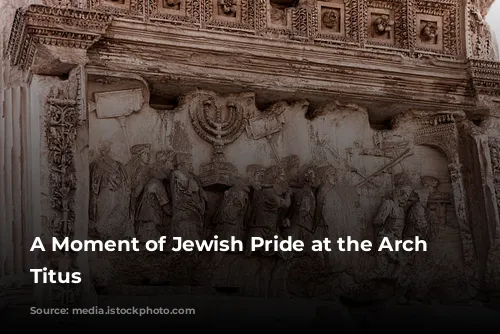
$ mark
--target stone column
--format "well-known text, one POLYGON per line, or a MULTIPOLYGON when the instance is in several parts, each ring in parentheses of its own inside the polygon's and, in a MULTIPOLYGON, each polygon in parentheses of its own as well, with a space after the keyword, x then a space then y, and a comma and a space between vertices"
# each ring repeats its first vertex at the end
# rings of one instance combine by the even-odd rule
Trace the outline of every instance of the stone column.
MULTIPOLYGON (((2 187, 0 187, 0 283, 4 277, 5 273, 4 263, 5 264, 6 251, 5 247, 6 243, 7 226, 6 224, 7 220, 6 211, 5 181, 5 177, 6 173, 2 173, 0 176, 0 184, 2 184, 2 187)), ((3 89, 1 89, 0 94, 0 138, 5 138, 5 125, 4 102, 3 89)), ((5 150, 4 143, 0 142, 0 170, 5 171, 5 150)))
POLYGON ((5 129, 5 135, 4 150, 5 154, 4 169, 4 176, 5 180, 4 185, 5 203, 6 219, 4 223, 6 226, 5 230, 4 249, 6 252, 6 258, 5 267, 6 275, 10 276, 14 273, 13 232, 13 223, 14 219, 13 208, 14 202, 13 204, 12 165, 13 136, 12 119, 12 90, 7 88, 4 92, 4 113, 5 117, 4 121, 5 129))
POLYGON ((464 182, 463 181, 463 166, 459 163, 453 163, 448 165, 452 184, 455 209, 461 237, 462 243, 465 267, 467 271, 466 274, 470 283, 470 291, 471 295, 475 295, 478 287, 476 282, 477 278, 477 266, 476 255, 471 230, 468 223, 466 207, 464 182))
POLYGON ((499 215, 497 187, 495 179, 495 168, 493 164, 493 155, 498 154, 498 144, 490 141, 487 127, 479 127, 468 121, 461 124, 460 156, 468 172, 464 183, 466 187, 469 210, 469 224, 474 240, 478 277, 484 289, 491 279, 491 274, 497 266, 495 262, 499 257, 495 250, 498 246, 499 215))
POLYGON ((20 85, 12 88, 12 131, 13 135, 12 158, 12 187, 13 209, 13 229, 12 233, 13 243, 13 247, 14 273, 17 277, 16 284, 21 284, 20 279, 23 273, 23 263, 24 259, 22 245, 23 237, 22 200, 21 157, 21 147, 22 143, 21 138, 21 109, 23 104, 20 85))
POLYGON ((29 136, 30 132, 29 127, 29 90, 25 87, 21 87, 21 92, 22 104, 20 120, 21 128, 21 141, 22 145, 21 150, 21 174, 22 183, 21 187, 22 207, 23 216, 22 219, 23 226, 22 224, 23 233, 21 242, 23 257, 23 273, 32 275, 29 270, 33 268, 32 254, 29 250, 34 239, 33 232, 33 221, 31 211, 31 191, 30 187, 31 183, 30 176, 30 155, 31 151, 30 147, 29 136))

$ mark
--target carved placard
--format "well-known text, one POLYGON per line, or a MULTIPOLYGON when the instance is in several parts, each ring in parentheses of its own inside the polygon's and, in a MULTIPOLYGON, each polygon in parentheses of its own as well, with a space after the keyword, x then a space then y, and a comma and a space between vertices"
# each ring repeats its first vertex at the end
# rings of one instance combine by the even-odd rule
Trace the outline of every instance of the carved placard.
POLYGON ((270 136, 281 131, 284 123, 284 119, 282 114, 278 115, 272 114, 269 115, 258 117, 249 120, 248 125, 246 128, 249 136, 256 140, 270 136))
POLYGON ((144 102, 142 89, 134 89, 130 90, 126 90, 95 93, 94 95, 96 103, 96 113, 98 118, 106 118, 123 117, 131 115, 131 114, 140 110, 144 102))

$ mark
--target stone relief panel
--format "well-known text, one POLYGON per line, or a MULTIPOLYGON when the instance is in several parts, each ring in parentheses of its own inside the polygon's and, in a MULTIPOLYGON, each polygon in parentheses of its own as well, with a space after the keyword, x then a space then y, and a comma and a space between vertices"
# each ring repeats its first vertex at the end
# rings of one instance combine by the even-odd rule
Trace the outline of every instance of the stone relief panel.
POLYGON ((198 0, 157 0, 155 1, 150 1, 150 4, 148 8, 149 12, 149 19, 153 21, 177 23, 182 23, 200 25, 200 10, 201 2, 198 0))
POLYGON ((391 46, 403 49, 408 49, 408 39, 407 24, 408 26, 407 13, 408 8, 406 1, 368 1, 367 6, 366 36, 368 44, 378 45, 391 46))
MULTIPOLYGON (((42 122, 45 128, 44 138, 41 149, 47 154, 46 173, 42 173, 42 186, 48 197, 43 199, 45 203, 41 219, 42 238, 46 248, 51 248, 52 238, 56 238, 61 242, 64 238, 75 239, 79 237, 77 223, 83 221, 76 215, 80 208, 77 199, 78 176, 75 156, 77 155, 76 148, 79 128, 83 125, 82 113, 81 76, 79 69, 74 69, 65 85, 55 84, 51 88, 46 100, 44 120, 42 122)), ((83 286, 70 284, 68 277, 67 280, 50 286, 43 287, 43 298, 42 302, 54 307, 69 307, 77 305, 80 299, 83 286)), ((46 253, 39 252, 38 257, 39 263, 50 270, 73 273, 84 270, 76 258, 80 255, 74 252, 50 251, 46 253)))
MULTIPOLYGON (((494 225, 490 223, 489 229, 489 234, 491 246, 488 250, 486 277, 489 287, 496 286, 500 280, 499 275, 499 261, 498 257, 500 253, 500 217, 496 220, 494 225)), ((500 141, 497 136, 488 138, 488 144, 490 152, 491 165, 494 189, 495 192, 497 209, 500 210, 500 141)), ((497 134, 499 130, 495 129, 495 131, 491 131, 490 135, 497 134)))
POLYGON ((487 2, 479 0, 475 1, 473 0, 469 2, 467 17, 468 21, 467 27, 469 31, 469 44, 468 42, 469 55, 477 59, 492 60, 498 60, 497 44, 492 34, 491 29, 485 19, 488 7, 485 6, 487 2))
MULTIPOLYGON (((89 98, 97 104, 89 112, 90 148, 92 154, 90 212, 92 237, 99 239, 136 237, 142 242, 162 235, 197 240, 223 239, 234 236, 243 242, 243 252, 238 252, 97 254, 92 260, 91 267, 95 286, 106 287, 127 284, 197 285, 220 291, 231 289, 239 294, 259 296, 297 295, 306 296, 360 295, 381 280, 389 280, 404 289, 409 296, 421 290, 430 295, 457 295, 456 290, 443 292, 442 285, 452 280, 456 289, 462 284, 460 273, 465 265, 454 180, 449 171, 450 158, 428 140, 421 139, 424 128, 434 128, 436 121, 418 113, 405 115, 396 120, 391 130, 375 130, 370 127, 367 110, 355 105, 327 104, 310 111, 307 101, 279 101, 263 109, 256 108, 254 93, 219 94, 209 91, 197 90, 180 97, 178 106, 171 110, 154 110, 145 103, 131 111, 121 102, 122 86, 93 81, 90 85, 89 98), (431 253, 404 254, 349 252, 250 252, 248 241, 253 235, 268 240, 298 238, 309 244, 314 239, 347 237, 377 241, 383 236, 394 238, 424 237, 431 245, 431 253), (115 96, 115 103, 123 107, 126 123, 114 117, 102 117, 103 93, 115 96)), ((445 115, 440 118, 448 126, 454 124, 453 118, 445 115)))
POLYGON ((413 41, 416 52, 427 52, 438 53, 448 55, 455 55, 461 51, 458 44, 460 40, 460 18, 459 20, 460 7, 458 2, 454 0, 424 0, 415 2, 413 9, 414 13, 413 21, 408 24, 414 31, 413 41))
POLYGON ((256 4, 255 0, 204 0, 204 21, 207 28, 218 28, 225 29, 230 28, 240 30, 247 30, 254 31, 256 26, 256 4))
POLYGON ((103 12, 110 13, 114 15, 121 16, 130 17, 138 19, 144 18, 144 14, 145 6, 146 2, 142 0, 87 0, 87 8, 103 12))
POLYGON ((331 1, 318 1, 315 7, 311 9, 312 11, 313 29, 312 33, 315 40, 324 42, 333 41, 355 42, 359 42, 359 2, 355 0, 337 1, 333 0, 331 1))
POLYGON ((292 24, 292 17, 293 7, 288 6, 288 3, 283 3, 270 1, 269 4, 264 0, 258 2, 260 9, 260 11, 265 13, 267 19, 260 28, 260 30, 267 30, 268 32, 286 35, 290 33, 292 24))
POLYGON ((131 0, 88 0, 86 8, 132 19, 175 25, 184 24, 197 26, 203 29, 230 31, 234 33, 252 34, 276 38, 310 41, 323 45, 336 44, 343 44, 355 47, 368 47, 379 46, 393 52, 419 58, 426 55, 437 55, 447 57, 456 57, 464 53, 466 45, 470 55, 476 58, 492 60, 496 57, 495 46, 489 29, 483 18, 485 13, 479 0, 471 1, 467 4, 454 0, 420 0, 415 2, 379 0, 329 0, 325 1, 307 0, 159 0, 152 1, 131 0), (461 40, 462 27, 468 27, 467 43, 461 40), (459 14, 467 11, 467 19, 459 14))

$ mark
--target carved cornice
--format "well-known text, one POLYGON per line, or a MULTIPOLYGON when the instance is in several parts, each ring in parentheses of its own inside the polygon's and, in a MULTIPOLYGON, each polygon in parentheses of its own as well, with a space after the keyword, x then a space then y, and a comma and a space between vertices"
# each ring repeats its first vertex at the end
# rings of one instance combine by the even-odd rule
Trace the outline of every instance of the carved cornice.
POLYGON ((26 8, 21 8, 17 10, 11 32, 8 48, 8 52, 12 65, 26 69, 31 66, 37 45, 44 45, 68 48, 87 49, 100 39, 111 22, 112 17, 108 14, 92 11, 86 11, 73 8, 50 7, 38 5, 32 5, 26 8))
POLYGON ((487 95, 500 96, 500 61, 474 60, 470 60, 469 63, 470 73, 473 85, 474 88, 477 94, 483 95, 487 95))
POLYGON ((96 73, 105 69, 137 74, 159 80, 163 77, 189 81, 195 84, 205 83, 209 86, 221 84, 259 91, 301 92, 305 95, 300 98, 309 98, 308 95, 321 94, 335 97, 339 94, 348 98, 375 99, 399 104, 415 102, 418 106, 444 109, 466 104, 474 105, 473 92, 470 87, 467 63, 461 60, 441 59, 433 57, 418 59, 413 59, 388 51, 353 48, 329 45, 305 44, 301 41, 287 41, 270 38, 210 32, 201 30, 148 24, 138 24, 116 18, 108 30, 106 36, 89 51, 90 65, 96 73))
MULTIPOLYGON (((141 17, 116 7, 107 10, 102 1, 91 1, 86 10, 67 7, 53 7, 34 5, 18 11, 13 25, 8 49, 12 64, 27 70, 32 64, 37 45, 55 46, 64 48, 86 50, 94 46, 89 53, 91 67, 146 75, 183 77, 189 80, 204 80, 209 84, 226 81, 238 83, 239 78, 246 87, 252 80, 255 89, 268 89, 276 86, 276 80, 281 79, 284 90, 308 92, 312 90, 330 94, 336 92, 368 98, 376 96, 383 100, 396 101, 416 101, 423 106, 427 104, 442 107, 454 105, 474 105, 473 97, 480 94, 499 95, 500 77, 499 62, 492 60, 467 60, 458 55, 431 52, 418 54, 409 49, 364 43, 360 44, 338 40, 334 43, 312 38, 306 39, 284 37, 266 33, 267 26, 261 21, 256 22, 253 33, 230 26, 223 28, 203 24, 203 20, 194 22, 186 21, 181 26, 170 16, 155 16, 153 10, 160 10, 154 6, 149 9, 151 16, 141 17), (259 75, 259 82, 255 82, 255 75, 259 75), (215 70, 208 74, 208 69, 215 70), (131 58, 138 61, 130 62, 131 58)), ((141 13, 145 8, 131 8, 141 13)))

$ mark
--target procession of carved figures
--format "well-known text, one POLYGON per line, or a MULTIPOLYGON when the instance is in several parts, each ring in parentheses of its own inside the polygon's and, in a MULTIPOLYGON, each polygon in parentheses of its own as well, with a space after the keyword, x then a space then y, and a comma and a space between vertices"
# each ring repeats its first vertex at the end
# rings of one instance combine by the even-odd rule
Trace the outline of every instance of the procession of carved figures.
POLYGON ((358 43, 372 47, 380 46, 390 47, 404 54, 409 50, 412 55, 438 54, 451 57, 458 56, 462 53, 461 31, 465 25, 470 31, 466 45, 471 57, 485 59, 495 59, 495 48, 490 30, 484 19, 489 3, 481 0, 459 1, 433 0, 422 0, 414 2, 379 0, 310 1, 288 0, 159 0, 152 1, 128 0, 110 0, 62 1, 47 1, 47 4, 57 6, 71 6, 95 10, 133 19, 154 21, 160 23, 186 24, 211 29, 219 29, 260 33, 294 39, 311 40, 323 43, 358 43), (465 23, 461 18, 464 11, 468 14, 465 23))
MULTIPOLYGON (((199 174, 194 171, 192 154, 171 149, 153 151, 153 144, 143 143, 130 145, 130 160, 123 164, 111 156, 112 142, 101 142, 98 154, 90 165, 91 181, 89 237, 97 239, 119 239, 136 237, 142 244, 151 239, 180 237, 184 240, 229 240, 233 237, 246 243, 244 252, 173 253, 151 254, 139 264, 141 269, 130 269, 130 263, 138 264, 127 255, 102 255, 92 262, 96 285, 104 286, 123 283, 125 272, 132 270, 131 278, 140 276, 151 284, 199 284, 221 289, 235 289, 241 293, 253 295, 273 295, 286 294, 311 295, 334 294, 340 290, 358 289, 374 280, 392 280, 401 285, 419 286, 418 292, 432 286, 433 272, 444 272, 427 254, 391 252, 356 254, 354 260, 333 252, 310 252, 312 240, 349 236, 345 221, 356 220, 356 214, 365 210, 359 207, 361 189, 380 186, 380 177, 389 174, 392 179, 392 191, 381 194, 379 208, 365 230, 373 231, 369 237, 376 246, 384 236, 393 241, 418 237, 429 242, 437 241, 445 223, 453 225, 447 217, 453 209, 451 194, 439 192, 440 182, 435 176, 422 175, 418 186, 405 171, 393 173, 393 168, 413 154, 412 145, 400 136, 378 136, 379 148, 364 149, 362 154, 385 157, 391 160, 371 175, 365 175, 346 160, 339 159, 343 164, 303 161, 295 154, 281 157, 271 138, 285 127, 283 114, 291 104, 279 101, 258 116, 233 98, 221 98, 213 94, 201 92, 190 103, 189 114, 193 131, 213 146, 212 159, 200 165, 199 174), (247 139, 268 141, 274 163, 269 165, 249 164, 242 175, 227 157, 224 149, 246 133, 247 139), (251 252, 248 243, 252 237, 303 240, 306 246, 304 252, 251 252), (351 186, 342 182, 346 167, 363 180, 351 186), (408 276, 414 280, 408 284, 408 276)), ((338 158, 339 154, 328 142, 322 142, 321 146, 338 158)), ((452 125, 452 117, 447 116, 440 119, 445 127, 452 125)))

